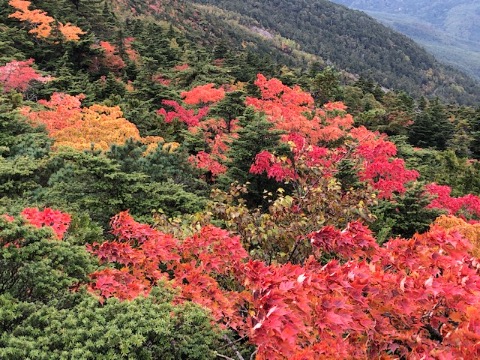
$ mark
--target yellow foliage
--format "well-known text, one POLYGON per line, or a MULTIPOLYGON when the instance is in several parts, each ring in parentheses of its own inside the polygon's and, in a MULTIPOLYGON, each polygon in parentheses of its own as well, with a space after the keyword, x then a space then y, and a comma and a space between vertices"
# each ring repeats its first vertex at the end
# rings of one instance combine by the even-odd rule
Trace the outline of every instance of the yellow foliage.
POLYGON ((172 153, 181 145, 177 142, 171 142, 163 144, 162 149, 164 151, 168 153, 172 153))
POLYGON ((471 242, 474 247, 472 251, 474 256, 480 256, 480 223, 472 224, 468 223, 462 219, 454 216, 450 216, 442 215, 436 219, 432 225, 436 225, 441 227, 445 229, 449 232, 451 231, 455 231, 461 234, 471 242))
POLYGON ((55 133, 54 137, 56 141, 55 146, 60 147, 65 146, 74 148, 80 150, 91 149, 108 150, 112 144, 123 144, 128 139, 132 138, 140 141, 141 139, 139 132, 135 125, 122 117, 124 115, 118 106, 111 107, 95 104, 88 108, 82 109, 82 114, 81 121, 75 126, 65 128, 55 133))
POLYGON ((159 136, 148 136, 140 139, 142 143, 147 145, 146 149, 143 153, 144 156, 156 150, 159 144, 164 142, 163 138, 159 136))
POLYGON ((68 147, 80 150, 86 150, 93 149, 107 151, 113 144, 122 145, 129 139, 135 140, 147 145, 146 154, 156 149, 159 143, 164 143, 164 138, 157 136, 149 136, 142 138, 136 126, 124 118, 119 106, 112 107, 98 104, 82 108, 81 101, 85 95, 73 96, 61 93, 54 93, 49 101, 42 100, 38 101, 47 109, 33 112, 29 107, 22 108, 22 114, 28 117, 34 125, 44 125, 51 136, 55 141, 54 148, 68 147))

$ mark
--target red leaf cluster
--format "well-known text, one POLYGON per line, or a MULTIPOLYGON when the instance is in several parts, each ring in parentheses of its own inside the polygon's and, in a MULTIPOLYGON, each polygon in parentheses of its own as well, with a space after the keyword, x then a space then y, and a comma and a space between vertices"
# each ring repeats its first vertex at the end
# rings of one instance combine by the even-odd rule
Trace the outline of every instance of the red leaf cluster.
POLYGON ((213 103, 217 102, 221 100, 225 97, 225 92, 222 88, 218 89, 214 88, 214 83, 210 83, 204 85, 198 86, 189 91, 182 92, 181 96, 186 104, 193 105, 204 104, 209 103, 213 103))
POLYGON ((71 217, 68 213, 64 213, 60 211, 47 208, 43 210, 39 210, 38 208, 25 208, 21 214, 24 219, 30 224, 38 228, 42 227, 47 226, 52 228, 57 238, 60 240, 62 239, 69 226, 71 221, 71 217))
POLYGON ((235 132, 237 129, 236 120, 230 121, 228 126, 224 119, 218 118, 205 118, 209 111, 209 106, 202 105, 209 103, 210 105, 219 101, 225 97, 225 91, 223 88, 215 89, 213 83, 198 86, 189 91, 180 93, 186 106, 180 104, 176 101, 172 100, 163 100, 163 104, 173 108, 173 111, 168 111, 163 108, 159 109, 157 113, 164 117, 165 122, 170 123, 175 119, 186 124, 190 132, 194 134, 200 133, 203 137, 205 149, 200 151, 196 154, 190 156, 189 161, 200 169, 210 172, 213 178, 223 173, 227 170, 226 166, 221 163, 227 159, 226 155, 229 148, 228 144, 232 138, 236 136, 235 132))
POLYGON ((226 172, 227 168, 218 161, 213 158, 211 154, 207 153, 204 151, 200 151, 195 155, 191 155, 189 158, 190 163, 194 164, 197 168, 205 170, 210 171, 213 177, 215 177, 226 172))
POLYGON ((25 92, 33 81, 44 82, 49 82, 52 78, 48 76, 43 76, 31 67, 34 62, 33 58, 25 61, 18 61, 14 60, 0 67, 0 85, 2 85, 5 92, 12 90, 16 90, 21 92, 25 92))
POLYGON ((419 173, 415 170, 406 169, 404 160, 399 158, 394 158, 397 152, 396 146, 391 142, 386 140, 386 135, 382 136, 370 132, 364 128, 360 128, 352 131, 352 135, 356 137, 360 142, 358 146, 355 150, 355 154, 361 158, 363 163, 363 168, 359 173, 360 180, 370 182, 374 189, 379 190, 379 198, 391 198, 393 192, 401 193, 405 192, 405 184, 418 179, 419 173), (361 138, 359 134, 369 133, 366 138, 361 138))
POLYGON ((211 226, 204 227, 196 234, 181 241, 136 222, 126 213, 121 213, 112 220, 113 233, 118 240, 94 245, 91 249, 104 263, 116 263, 115 269, 108 268, 91 275, 95 281, 90 289, 103 297, 115 296, 126 300, 147 292, 161 278, 180 290, 176 301, 194 301, 209 309, 216 321, 245 335, 257 346, 257 359, 311 359, 334 358, 350 359, 371 358, 447 359, 474 358, 480 356, 480 316, 476 310, 480 304, 480 263, 469 254, 471 243, 459 234, 434 226, 425 234, 408 239, 395 239, 380 248, 367 228, 359 223, 350 223, 343 231, 328 226, 310 235, 315 255, 302 265, 285 264, 279 265, 250 260, 241 245, 239 237, 232 237, 224 230, 211 226), (333 259, 324 264, 319 261, 324 255, 333 259))
POLYGON ((255 84, 259 87, 261 94, 261 99, 248 97, 245 103, 265 113, 270 121, 279 129, 289 133, 296 133, 308 139, 309 143, 314 144, 321 142, 330 142, 338 140, 346 134, 345 131, 349 130, 353 124, 353 120, 352 116, 344 112, 345 107, 340 103, 327 104, 323 109, 316 109, 314 106, 314 101, 311 95, 305 92, 298 86, 291 88, 283 84, 277 79, 273 78, 268 81, 263 75, 258 74, 255 84))
POLYGON ((206 116, 209 110, 207 106, 200 108, 197 112, 193 109, 187 109, 174 100, 163 100, 162 103, 174 109, 175 110, 167 112, 164 108, 158 109, 158 114, 164 116, 165 122, 169 123, 176 119, 190 127, 197 126, 199 125, 200 120, 206 116))
POLYGON ((279 157, 265 152, 258 154, 250 171, 256 174, 266 172, 267 176, 278 181, 302 181, 312 185, 319 176, 330 176, 338 171, 337 165, 343 160, 350 160, 354 163, 359 179, 370 184, 373 189, 377 191, 380 198, 390 198, 395 193, 405 193, 405 184, 418 179, 418 171, 406 169, 404 161, 396 157, 396 145, 386 140, 386 136, 372 132, 363 127, 352 129, 353 121, 351 116, 345 113, 345 106, 339 102, 325 104, 322 109, 315 109, 311 96, 297 87, 289 88, 276 79, 267 80, 263 75, 258 75, 256 83, 260 90, 262 98, 247 98, 247 103, 266 113, 277 129, 288 132, 281 139, 289 144, 294 158, 279 157), (338 145, 340 139, 344 140, 338 145))
POLYGON ((445 210, 451 215, 465 215, 469 217, 473 217, 480 218, 480 197, 470 194, 460 197, 451 197, 451 189, 449 186, 432 183, 427 185, 426 188, 427 193, 434 197, 429 206, 429 208, 433 208, 445 210))
POLYGON ((146 225, 135 222, 127 212, 123 212, 112 219, 112 232, 117 241, 94 244, 89 250, 98 256, 103 263, 117 263, 116 269, 108 268, 91 274, 94 281, 90 289, 104 298, 114 296, 123 300, 132 299, 140 295, 145 295, 160 280, 170 280, 172 286, 181 289, 176 301, 193 301, 210 309, 215 320, 223 322, 237 329, 239 316, 235 311, 237 302, 241 301, 242 295, 237 293, 221 289, 214 276, 221 275, 239 275, 240 264, 247 255, 241 245, 238 237, 231 237, 226 231, 210 226, 204 228, 197 234, 181 242, 171 236, 157 231, 146 225), (160 271, 162 265, 166 271, 160 271))

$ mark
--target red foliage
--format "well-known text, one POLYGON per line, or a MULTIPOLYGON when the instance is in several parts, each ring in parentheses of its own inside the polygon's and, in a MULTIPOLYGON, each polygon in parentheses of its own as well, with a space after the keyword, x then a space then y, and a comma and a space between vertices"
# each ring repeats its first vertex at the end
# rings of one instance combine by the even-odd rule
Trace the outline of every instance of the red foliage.
POLYGON ((181 242, 146 225, 137 223, 126 211, 112 218, 112 233, 117 237, 116 241, 93 245, 90 249, 103 263, 117 263, 117 269, 106 268, 91 275, 95 281, 91 286, 91 291, 97 293, 103 298, 114 296, 123 300, 146 294, 161 279, 168 280, 170 275, 160 270, 160 263, 173 275, 172 286, 180 288, 180 292, 176 301, 194 301, 210 309, 215 319, 237 328, 240 315, 235 312, 235 306, 242 298, 241 294, 221 289, 213 276, 220 274, 224 275, 239 274, 239 267, 242 261, 247 255, 241 245, 238 237, 231 237, 226 231, 210 226, 204 228, 197 234, 181 242))
POLYGON ((255 83, 259 87, 261 94, 261 99, 247 97, 246 104, 254 107, 258 110, 265 112, 269 120, 275 124, 276 128, 291 133, 296 133, 308 139, 309 143, 317 145, 320 142, 330 142, 335 141, 343 137, 353 124, 353 120, 352 116, 344 112, 345 107, 341 103, 327 104, 323 110, 314 108, 314 101, 311 95, 303 91, 297 86, 291 88, 282 84, 278 79, 274 79, 267 80, 263 75, 259 74, 255 83))
POLYGON ((126 65, 122 58, 118 54, 115 46, 106 41, 100 41, 100 47, 104 52, 104 57, 102 63, 104 66, 113 71, 118 71, 124 68, 126 65))
POLYGON ((269 152, 267 151, 263 151, 256 155, 254 162, 250 168, 250 172, 253 174, 262 174, 264 171, 268 177, 276 180, 277 181, 282 181, 295 180, 298 176, 291 167, 292 164, 289 158, 278 158, 269 152))
POLYGON ((90 289, 103 297, 115 296, 126 300, 147 292, 160 278, 180 290, 176 301, 193 301, 207 307, 216 321, 249 337, 250 341, 257 346, 257 359, 312 359, 333 358, 352 359, 375 358, 443 359, 476 358, 480 355, 480 316, 477 310, 480 305, 480 263, 469 254, 472 245, 459 234, 434 226, 427 233, 408 240, 396 238, 380 248, 367 228, 359 223, 351 223, 343 230, 326 227, 310 235, 315 256, 302 265, 269 265, 249 259, 238 237, 232 237, 225 231, 208 225, 193 236, 181 241, 136 222, 126 213, 121 213, 111 222, 116 241, 93 245, 92 250, 104 262, 116 263, 116 268, 103 270, 91 275, 95 281, 90 289), (325 256, 331 260, 324 264, 317 261, 325 256), (223 279, 221 286, 217 279, 223 279))
POLYGON ((225 91, 221 88, 216 90, 213 83, 204 85, 198 86, 189 91, 182 92, 181 95, 185 103, 191 105, 196 105, 200 104, 213 103, 217 102, 221 100, 225 97, 225 91))
POLYGON ((0 84, 2 85, 5 92, 12 90, 16 90, 22 92, 26 91, 32 81, 47 82, 51 80, 52 78, 48 76, 44 77, 34 69, 31 66, 34 62, 33 58, 25 61, 18 61, 14 60, 0 67, 0 84))
POLYGON ((38 228, 42 227, 47 226, 52 228, 56 236, 59 240, 62 239, 70 224, 71 216, 68 214, 60 211, 47 208, 41 211, 37 208, 25 208, 21 214, 24 219, 30 224, 38 228))
POLYGON ((405 193, 405 184, 415 180, 419 175, 417 171, 406 169, 403 159, 395 158, 396 146, 377 133, 372 132, 363 127, 352 129, 353 121, 352 117, 344 112, 345 107, 341 102, 324 104, 323 109, 314 109, 312 97, 297 87, 289 88, 276 79, 267 80, 264 76, 258 75, 256 83, 262 94, 262 99, 247 98, 247 103, 266 113, 277 129, 288 132, 281 139, 289 144, 293 154, 293 159, 275 156, 264 152, 258 155, 250 171, 257 174, 266 172, 267 176, 280 181, 296 180, 307 177, 310 170, 315 169, 314 173, 308 181, 315 182, 318 176, 330 176, 336 172, 339 161, 347 159, 354 162, 360 180, 369 183, 381 198, 389 198, 395 193, 405 193), (331 148, 341 139, 346 139, 336 148, 331 148), (327 147, 317 146, 324 143, 327 147))
POLYGON ((465 215, 469 217, 473 217, 480 218, 480 197, 470 194, 468 194, 462 197, 451 197, 451 189, 449 186, 432 183, 426 186, 426 191, 434 197, 428 208, 435 208, 447 211, 449 215, 465 215))
POLYGON ((187 109, 174 100, 163 100, 162 103, 174 109, 173 111, 167 111, 163 108, 158 110, 158 114, 163 115, 166 123, 171 123, 175 118, 184 123, 190 127, 199 125, 200 120, 206 116, 209 110, 209 107, 203 107, 196 111, 193 109, 187 109))
MULTIPOLYGON (((354 153, 361 158, 363 162, 363 168, 359 173, 360 180, 370 182, 374 189, 379 190, 379 197, 384 198, 390 198, 393 192, 401 193, 405 192, 405 184, 418 178, 419 174, 416 170, 409 170, 405 168, 404 159, 394 158, 397 152, 396 146, 393 143, 386 140, 386 136, 379 136, 378 134, 370 133, 367 139, 358 139, 361 141, 354 153)), ((370 131, 360 128, 355 132, 352 131, 354 137, 361 132, 365 133, 370 131)))
POLYGON ((210 171, 213 177, 215 177, 221 174, 226 172, 227 168, 219 162, 213 158, 211 154, 205 152, 205 151, 201 151, 195 155, 190 156, 189 161, 193 164, 198 168, 203 170, 210 171))
POLYGON ((200 134, 203 138, 205 144, 205 148, 189 158, 190 162, 200 169, 210 172, 213 178, 225 172, 228 169, 221 163, 227 159, 226 157, 229 148, 228 144, 235 135, 234 131, 237 129, 236 120, 232 120, 228 126, 224 120, 220 118, 205 118, 209 111, 209 106, 201 106, 207 103, 211 104, 219 101, 223 99, 225 95, 225 89, 214 89, 212 84, 207 84, 202 86, 198 86, 187 92, 182 92, 182 96, 186 107, 173 100, 163 100, 163 104, 173 108, 173 111, 168 111, 163 108, 157 112, 164 117, 165 122, 170 123, 175 119, 186 124, 192 134, 200 134))

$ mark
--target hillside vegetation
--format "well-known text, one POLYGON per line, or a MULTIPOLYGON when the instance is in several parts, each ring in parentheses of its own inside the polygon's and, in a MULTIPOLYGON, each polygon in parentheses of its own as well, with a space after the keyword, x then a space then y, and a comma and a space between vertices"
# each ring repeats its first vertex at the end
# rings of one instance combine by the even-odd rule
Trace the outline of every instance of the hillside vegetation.
MULTIPOLYGON (((233 359, 237 360, 370 359, 454 359, 479 357, 480 319, 480 108, 444 102, 438 97, 416 96, 401 90, 388 90, 374 79, 375 67, 364 77, 334 67, 261 22, 263 15, 253 24, 233 10, 177 1, 160 2, 71 0, 0 0, 0 279, 0 359, 233 359)), ((332 27, 338 21, 332 12, 332 27)))
POLYGON ((447 0, 435 1, 388 1, 366 0, 336 0, 333 2, 345 5, 351 8, 362 10, 394 29, 410 37, 423 46, 441 61, 451 65, 473 76, 480 80, 480 2, 472 0, 451 1, 447 0))

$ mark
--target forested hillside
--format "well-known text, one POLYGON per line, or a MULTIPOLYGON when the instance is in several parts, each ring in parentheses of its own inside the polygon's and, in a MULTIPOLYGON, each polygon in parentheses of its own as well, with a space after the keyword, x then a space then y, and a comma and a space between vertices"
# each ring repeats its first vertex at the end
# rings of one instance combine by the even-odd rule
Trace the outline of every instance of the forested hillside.
MULTIPOLYGON (((363 63, 367 75, 349 73, 310 51, 263 22, 269 8, 265 2, 244 2, 257 8, 256 28, 236 11, 178 1, 146 2, 0 0, 0 359, 298 359, 467 359, 480 357, 480 266, 480 107, 447 103, 418 88, 412 93, 384 88, 385 70, 363 63)), ((334 12, 324 19, 334 26, 340 21, 334 12)), ((432 79, 443 71, 435 67, 432 79)), ((285 20, 285 30, 294 27, 285 20)), ((346 22, 349 13, 340 13, 346 22)))
POLYGON ((188 2, 205 5, 196 9, 196 18, 208 20, 201 23, 207 37, 212 33, 240 42, 244 40, 244 33, 253 30, 259 33, 265 40, 280 41, 280 48, 283 52, 292 53, 296 50, 316 55, 323 64, 332 65, 349 73, 370 76, 384 87, 407 91, 418 96, 422 94, 437 96, 449 101, 457 101, 471 104, 478 100, 478 82, 473 81, 468 77, 439 63, 429 54, 410 39, 397 33, 378 23, 362 12, 354 11, 325 0, 259 2, 254 0, 249 0, 240 2, 227 0, 195 0, 188 2), (233 30, 224 32, 225 27, 233 30))
POLYGON ((410 37, 423 46, 440 60, 480 79, 480 3, 475 0, 464 0, 454 1, 448 0, 432 1, 428 0, 412 1, 408 0, 400 1, 356 0, 337 0, 333 2, 345 5, 351 8, 362 10, 396 30, 410 37))

